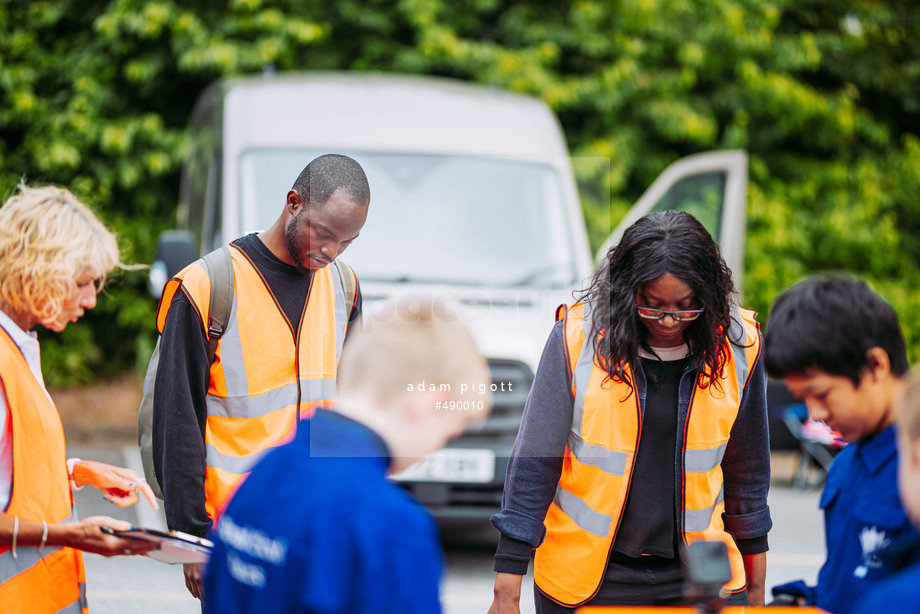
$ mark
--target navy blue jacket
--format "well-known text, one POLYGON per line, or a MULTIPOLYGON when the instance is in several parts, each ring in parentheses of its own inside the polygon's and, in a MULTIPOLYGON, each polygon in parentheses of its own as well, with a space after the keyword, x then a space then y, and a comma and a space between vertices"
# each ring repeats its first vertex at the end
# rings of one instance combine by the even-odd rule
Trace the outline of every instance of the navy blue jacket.
POLYGON ((896 612, 900 614, 920 614, 920 565, 916 565, 897 574, 871 591, 858 602, 854 610, 854 614, 879 614, 885 612, 896 612))
POLYGON ((206 612, 261 614, 265 612, 332 614, 439 614, 439 583, 443 564, 436 524, 427 511, 398 486, 384 477, 390 462, 386 445, 374 432, 344 416, 320 409, 311 420, 301 421, 295 440, 266 454, 231 499, 210 538, 216 543, 205 575, 206 612))
MULTIPOLYGON (((819 505, 824 509, 827 558, 819 573, 817 587, 806 587, 801 581, 774 587, 773 594, 789 593, 804 596, 808 602, 835 614, 850 614, 857 600, 901 569, 920 563, 920 537, 911 525, 901 504, 897 488, 896 425, 892 425, 876 436, 849 444, 836 456, 828 474, 819 505)), ((882 609, 877 612, 900 611, 896 609, 882 609)))

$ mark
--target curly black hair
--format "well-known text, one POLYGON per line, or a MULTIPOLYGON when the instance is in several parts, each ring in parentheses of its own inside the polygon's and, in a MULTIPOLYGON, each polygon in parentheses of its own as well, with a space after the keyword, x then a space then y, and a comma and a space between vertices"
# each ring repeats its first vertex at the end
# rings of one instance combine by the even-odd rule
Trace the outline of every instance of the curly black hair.
POLYGON ((690 363, 700 374, 700 387, 716 384, 728 359, 727 337, 731 328, 731 306, 737 297, 730 270, 721 255, 717 244, 701 223, 691 215, 684 212, 669 210, 648 215, 638 220, 625 231, 619 243, 610 249, 580 298, 591 305, 591 332, 597 363, 608 372, 608 378, 625 383, 632 388, 633 384, 626 370, 626 365, 637 358, 640 345, 644 344, 648 330, 636 313, 635 298, 640 289, 668 273, 692 287, 704 312, 700 317, 689 324, 684 333, 690 349, 690 363))

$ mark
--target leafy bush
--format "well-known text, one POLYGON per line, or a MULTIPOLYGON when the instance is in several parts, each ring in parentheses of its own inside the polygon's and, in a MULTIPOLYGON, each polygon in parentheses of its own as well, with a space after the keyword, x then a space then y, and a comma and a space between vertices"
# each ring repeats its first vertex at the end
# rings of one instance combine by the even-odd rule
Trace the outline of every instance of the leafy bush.
MULTIPOLYGON (((452 76, 541 97, 559 114, 574 158, 592 243, 597 247, 631 203, 667 164, 686 154, 718 148, 745 148, 752 156, 744 301, 767 321, 770 302, 781 289, 810 272, 846 269, 864 277, 899 310, 914 362, 920 358, 920 146, 917 136, 920 102, 920 16, 907 0, 577 0, 570 2, 475 0, 460 3, 443 0, 204 0, 191 7, 174 0, 0 1, 0 194, 8 195, 19 181, 65 185, 95 207, 120 236, 127 261, 151 262, 158 232, 173 225, 180 165, 187 147, 186 122, 197 94, 213 79, 273 67, 277 70, 380 70, 452 76)), ((83 382, 145 363, 154 341, 153 310, 141 273, 127 273, 111 287, 95 312, 60 335, 42 335, 49 383, 56 386, 83 382)))

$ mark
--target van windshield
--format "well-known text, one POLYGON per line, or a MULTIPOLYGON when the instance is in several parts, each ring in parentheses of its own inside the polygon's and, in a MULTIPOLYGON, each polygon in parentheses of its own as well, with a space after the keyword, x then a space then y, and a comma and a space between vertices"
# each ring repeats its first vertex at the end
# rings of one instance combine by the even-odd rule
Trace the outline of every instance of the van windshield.
MULTIPOLYGON (((548 163, 481 157, 430 156, 399 156, 345 152, 359 162, 367 174, 371 192, 371 204, 365 228, 343 255, 343 260, 353 267, 362 282, 436 283, 495 286, 539 286, 572 283, 576 278, 574 247, 561 182, 556 170, 548 163)), ((245 151, 240 158, 240 195, 243 213, 242 227, 250 231, 265 229, 274 222, 288 190, 306 162, 325 152, 301 150, 258 149, 245 151)))

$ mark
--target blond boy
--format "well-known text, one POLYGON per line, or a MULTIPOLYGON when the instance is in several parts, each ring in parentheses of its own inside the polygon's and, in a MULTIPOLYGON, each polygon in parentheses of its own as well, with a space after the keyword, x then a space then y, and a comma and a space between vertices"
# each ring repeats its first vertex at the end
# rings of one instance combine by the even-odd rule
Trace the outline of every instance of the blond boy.
MULTIPOLYGON (((897 436, 898 456, 899 460, 898 473, 899 490, 904 507, 910 519, 916 527, 920 528, 920 368, 914 368, 896 402, 899 423, 897 436)), ((902 571, 866 595, 857 605, 855 610, 856 614, 878 614, 882 612, 920 612, 920 564, 915 564, 902 571)))
POLYGON ((444 316, 436 304, 414 302, 410 309, 399 305, 386 318, 369 320, 366 331, 347 342, 339 368, 337 411, 319 409, 311 420, 301 421, 295 440, 264 456, 238 490, 212 534, 216 545, 206 572, 205 610, 226 613, 260 612, 440 613, 438 591, 442 556, 435 523, 429 513, 385 476, 403 469, 461 433, 470 423, 484 419, 491 406, 491 393, 459 394, 464 382, 489 380, 486 364, 463 324, 444 316), (412 389, 411 383, 423 380, 432 384, 422 391, 412 389))

